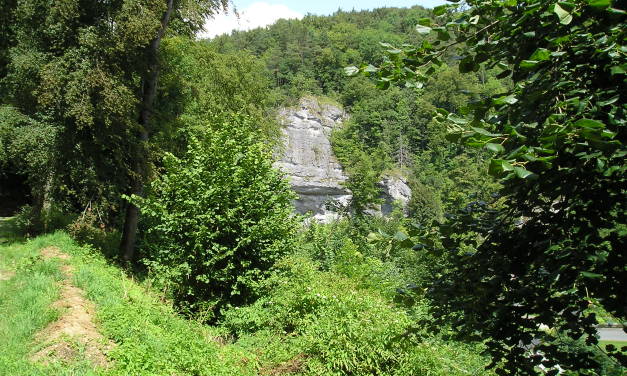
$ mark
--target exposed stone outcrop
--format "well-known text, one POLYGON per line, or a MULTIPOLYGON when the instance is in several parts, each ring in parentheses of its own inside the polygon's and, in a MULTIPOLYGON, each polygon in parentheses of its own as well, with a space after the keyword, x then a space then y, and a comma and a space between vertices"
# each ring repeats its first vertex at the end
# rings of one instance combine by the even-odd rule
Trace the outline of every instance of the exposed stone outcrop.
POLYGON ((393 212, 395 203, 399 204, 401 208, 405 209, 407 206, 411 198, 412 192, 405 179, 399 177, 385 176, 379 184, 381 191, 381 198, 383 202, 381 205, 381 215, 387 216, 393 212))
MULTIPOLYGON (((311 214, 318 222, 328 222, 338 217, 332 209, 335 206, 345 206, 352 198, 351 192, 342 185, 348 179, 333 152, 329 137, 333 129, 341 125, 347 118, 346 113, 340 108, 331 104, 322 103, 314 98, 302 98, 296 107, 282 109, 279 113, 279 118, 283 126, 283 149, 275 166, 284 171, 298 197, 294 204, 299 214, 311 214)), ((389 176, 383 178, 379 185, 383 202, 380 209, 370 213, 377 215, 389 215, 393 210, 395 201, 399 201, 402 207, 406 206, 411 196, 411 191, 402 178, 389 176)))
POLYGON ((294 190, 299 197, 295 202, 296 210, 302 214, 311 213, 317 221, 327 222, 338 216, 327 208, 327 203, 336 202, 340 204, 346 204, 352 197, 351 192, 342 186, 347 178, 343 171, 342 167, 333 154, 329 138, 333 128, 339 126, 346 117, 345 113, 338 107, 328 104, 322 104, 314 98, 303 98, 297 107, 282 109, 279 114, 283 126, 284 148, 281 154, 281 158, 274 165, 286 173, 294 190))

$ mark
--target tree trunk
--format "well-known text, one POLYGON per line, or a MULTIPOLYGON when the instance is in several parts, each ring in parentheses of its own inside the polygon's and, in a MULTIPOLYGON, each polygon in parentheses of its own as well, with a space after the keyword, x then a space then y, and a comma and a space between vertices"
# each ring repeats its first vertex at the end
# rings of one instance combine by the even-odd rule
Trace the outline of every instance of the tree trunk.
MULTIPOLYGON (((143 188, 144 182, 147 176, 147 145, 149 138, 149 125, 157 92, 157 87, 159 72, 158 50, 164 34, 168 26, 171 14, 173 10, 173 0, 168 0, 166 11, 163 16, 158 34, 152 41, 147 51, 148 59, 148 68, 143 81, 142 103, 139 118, 140 131, 139 138, 139 149, 142 156, 135 161, 133 181, 130 194, 139 196, 143 196, 143 188)), ((139 219, 139 208, 130 202, 126 209, 125 220, 120 247, 120 251, 125 261, 132 261, 135 255, 135 247, 138 221, 139 219)))
POLYGON ((33 228, 29 229, 29 233, 35 234, 37 229, 37 225, 42 225, 39 230, 45 233, 48 231, 48 222, 45 216, 48 215, 51 208, 51 193, 53 185, 54 172, 51 170, 45 179, 42 186, 38 184, 34 186, 37 187, 30 192, 33 198, 33 217, 36 224, 33 228))

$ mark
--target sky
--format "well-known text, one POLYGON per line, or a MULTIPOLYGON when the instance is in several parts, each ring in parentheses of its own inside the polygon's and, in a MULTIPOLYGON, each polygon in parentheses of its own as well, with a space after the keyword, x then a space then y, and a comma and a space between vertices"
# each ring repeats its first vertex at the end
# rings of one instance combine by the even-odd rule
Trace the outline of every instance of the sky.
POLYGON ((319 15, 328 15, 340 9, 345 10, 359 10, 386 7, 409 7, 415 5, 421 5, 425 7, 432 7, 443 4, 445 0, 344 0, 340 1, 326 0, 303 1, 295 0, 232 0, 240 17, 235 16, 232 12, 217 15, 212 19, 207 20, 204 32, 199 33, 198 38, 208 38, 225 33, 229 33, 233 30, 248 30, 269 25, 282 18, 291 19, 300 18, 309 13, 319 15))

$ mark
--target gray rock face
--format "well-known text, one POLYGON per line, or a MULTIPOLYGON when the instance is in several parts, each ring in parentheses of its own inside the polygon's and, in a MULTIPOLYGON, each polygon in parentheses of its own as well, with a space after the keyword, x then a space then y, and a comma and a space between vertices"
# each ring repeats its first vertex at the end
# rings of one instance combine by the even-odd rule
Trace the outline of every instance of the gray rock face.
POLYGON ((381 191, 381 197, 384 201, 381 205, 381 214, 384 216, 390 215, 394 209, 394 204, 398 202, 403 210, 406 208, 411 198, 412 192, 406 181, 402 178, 398 177, 384 177, 379 184, 381 191))
POLYGON ((341 185, 348 179, 333 153, 329 138, 333 129, 341 124, 346 117, 342 109, 329 104, 322 104, 312 98, 303 98, 296 108, 282 109, 279 114, 280 119, 283 124, 284 149, 279 159, 274 166, 284 171, 298 197, 294 204, 299 214, 312 214, 315 219, 320 222, 328 222, 336 218, 337 214, 327 208, 329 203, 335 202, 344 206, 352 197, 351 192, 341 185))
MULTIPOLYGON (((322 104, 314 98, 302 98, 296 108, 286 108, 279 111, 279 118, 283 126, 283 146, 278 161, 273 165, 285 173, 298 197, 294 203, 298 214, 311 214, 317 222, 327 223, 339 217, 332 209, 333 206, 346 206, 352 198, 351 192, 342 185, 348 179, 333 152, 329 137, 334 128, 340 126, 347 116, 343 110, 330 104, 322 104)), ((398 177, 384 177, 379 184, 383 203, 378 210, 368 211, 374 215, 388 215, 394 210, 394 203, 398 201, 405 208, 411 196, 411 191, 404 180, 398 177)))

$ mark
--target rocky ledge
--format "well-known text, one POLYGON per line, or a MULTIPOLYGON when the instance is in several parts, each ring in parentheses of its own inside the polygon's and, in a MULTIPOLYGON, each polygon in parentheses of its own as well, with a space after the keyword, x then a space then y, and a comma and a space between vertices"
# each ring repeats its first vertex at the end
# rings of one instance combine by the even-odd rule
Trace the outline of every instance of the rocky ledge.
MULTIPOLYGON (((285 173, 298 197, 294 203, 298 213, 312 215, 314 219, 320 222, 328 222, 338 217, 337 213, 332 210, 334 206, 345 206, 352 197, 351 192, 343 186, 347 179, 342 167, 333 153, 330 138, 333 129, 340 126, 347 118, 347 114, 338 106, 321 102, 314 98, 302 98, 296 107, 282 109, 279 113, 279 118, 283 126, 283 146, 275 166, 285 173)), ((380 183, 383 202, 380 213, 387 216, 393 209, 393 202, 399 200, 404 207, 411 196, 411 191, 402 178, 386 177, 380 183)))

